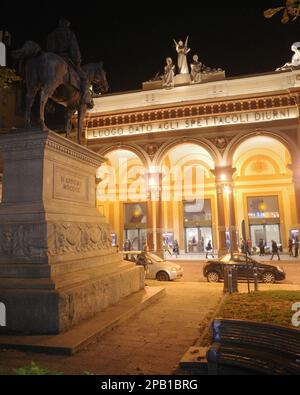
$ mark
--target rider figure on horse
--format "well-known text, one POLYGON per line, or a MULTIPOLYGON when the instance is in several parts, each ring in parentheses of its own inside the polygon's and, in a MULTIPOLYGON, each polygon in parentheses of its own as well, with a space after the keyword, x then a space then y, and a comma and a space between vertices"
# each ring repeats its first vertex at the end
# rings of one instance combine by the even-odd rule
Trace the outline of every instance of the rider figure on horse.
POLYGON ((86 96, 89 92, 89 88, 86 75, 81 68, 81 55, 77 39, 74 33, 70 28, 70 22, 64 18, 60 18, 58 27, 52 32, 48 35, 47 42, 47 51, 54 53, 60 56, 68 63, 70 70, 71 80, 71 84, 74 84, 74 80, 72 78, 72 69, 75 69, 79 77, 80 81, 80 88, 83 100, 86 100, 86 96))

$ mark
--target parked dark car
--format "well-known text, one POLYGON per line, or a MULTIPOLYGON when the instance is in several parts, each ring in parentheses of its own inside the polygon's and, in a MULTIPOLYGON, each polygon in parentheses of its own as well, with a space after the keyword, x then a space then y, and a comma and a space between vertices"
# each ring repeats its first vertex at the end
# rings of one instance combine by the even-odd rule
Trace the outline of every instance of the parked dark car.
MULTIPOLYGON (((234 254, 232 260, 230 254, 224 256, 218 259, 208 260, 206 264, 203 269, 203 274, 205 278, 206 276, 208 282, 218 282, 224 279, 224 267, 227 265, 233 265, 237 268, 237 272, 238 280, 247 280, 247 271, 246 258, 244 254, 234 254)), ((254 259, 249 257, 247 260, 248 262, 248 266, 249 276, 250 280, 254 280, 254 267, 257 270, 258 280, 265 283, 274 283, 277 281, 282 281, 286 279, 286 275, 283 269, 279 266, 275 266, 262 262, 255 261, 254 259)))

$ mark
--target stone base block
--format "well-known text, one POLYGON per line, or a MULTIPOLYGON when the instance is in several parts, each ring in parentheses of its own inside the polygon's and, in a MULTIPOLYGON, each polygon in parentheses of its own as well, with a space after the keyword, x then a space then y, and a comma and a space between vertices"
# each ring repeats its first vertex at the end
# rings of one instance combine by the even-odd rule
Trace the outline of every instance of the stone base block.
POLYGON ((158 80, 156 81, 152 81, 144 82, 143 85, 143 90, 147 90, 162 89, 163 85, 163 81, 162 80, 158 80))
POLYGON ((216 71, 218 72, 202 73, 201 76, 201 82, 203 83, 207 82, 211 82, 223 80, 226 78, 225 71, 216 71))
POLYGON ((92 317, 97 313, 108 307, 116 304, 123 298, 144 288, 144 268, 123 262, 118 265, 114 265, 111 270, 96 269, 68 274, 68 282, 72 284, 64 286, 63 278, 53 278, 54 289, 45 289, 39 286, 34 290, 34 279, 31 279, 29 289, 4 288, 0 288, 0 299, 5 306, 7 314, 5 327, 0 327, 0 333, 56 334, 65 331, 84 320, 92 317), (60 287, 56 288, 59 283, 60 287))
POLYGON ((174 81, 175 79, 175 86, 186 85, 190 84, 191 83, 191 79, 190 74, 178 74, 177 76, 176 74, 174 81))
POLYGON ((161 287, 154 287, 150 286, 125 298, 116 305, 112 306, 97 314, 93 318, 86 320, 73 328, 58 335, 32 335, 28 336, 24 335, 17 336, 3 335, 0 334, 0 349, 9 350, 17 350, 27 352, 45 353, 55 355, 72 355, 84 349, 90 344, 98 340, 104 335, 126 321, 158 300, 165 295, 165 288, 161 287))

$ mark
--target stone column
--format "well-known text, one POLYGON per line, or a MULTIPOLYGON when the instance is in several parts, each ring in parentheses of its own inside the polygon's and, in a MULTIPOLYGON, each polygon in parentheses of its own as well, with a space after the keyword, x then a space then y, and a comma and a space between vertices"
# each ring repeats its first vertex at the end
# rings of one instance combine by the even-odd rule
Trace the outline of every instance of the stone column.
POLYGON ((216 178, 217 199, 218 219, 219 248, 218 250, 219 256, 227 252, 226 237, 225 210, 227 208, 229 214, 228 218, 229 220, 230 234, 233 251, 237 251, 236 224, 233 188, 232 177, 236 169, 229 167, 216 167, 213 173, 216 178), (224 194, 227 188, 228 192, 228 201, 229 207, 225 208, 224 201, 224 194))
POLYGON ((217 203, 218 219, 217 223, 218 225, 217 227, 219 243, 218 248, 218 255, 220 256, 224 255, 227 251, 226 238, 226 232, 225 217, 224 198, 223 191, 223 187, 222 183, 216 183, 217 195, 217 203))
POLYGON ((148 187, 147 216, 148 225, 147 238, 147 243, 150 251, 156 252, 155 253, 163 258, 162 226, 162 173, 158 172, 149 173, 147 177, 148 187), (155 218, 155 227, 154 224, 154 216, 155 218), (152 209, 155 208, 155 211, 152 209))
POLYGON ((162 215, 163 217, 162 200, 161 180, 162 176, 160 173, 159 178, 159 180, 160 184, 158 188, 157 194, 156 209, 156 253, 163 258, 164 257, 163 244, 163 220, 162 215))
POLYGON ((235 212, 234 199, 234 191, 233 186, 232 184, 228 184, 228 188, 230 189, 230 193, 228 194, 229 212, 229 226, 230 238, 232 245, 232 251, 234 252, 238 252, 238 247, 237 242, 236 231, 237 229, 235 212))
POLYGON ((153 207, 153 203, 150 196, 149 196, 147 200, 147 244, 149 251, 154 252, 154 234, 153 207))
POLYGON ((288 166, 293 173, 293 179, 295 191, 296 210, 297 214, 297 225, 299 225, 300 227, 300 163, 296 163, 289 166, 288 166))

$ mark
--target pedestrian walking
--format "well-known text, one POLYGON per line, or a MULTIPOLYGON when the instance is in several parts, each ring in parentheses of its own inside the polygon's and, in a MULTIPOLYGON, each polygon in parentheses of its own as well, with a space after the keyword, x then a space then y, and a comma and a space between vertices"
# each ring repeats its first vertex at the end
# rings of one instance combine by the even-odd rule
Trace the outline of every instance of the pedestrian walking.
POLYGON ((270 260, 273 260, 274 255, 277 255, 278 259, 279 260, 280 260, 279 251, 278 253, 279 249, 278 246, 276 242, 277 241, 272 240, 272 255, 270 260))
POLYGON ((245 253, 245 243, 243 239, 241 237, 240 242, 240 251, 241 253, 245 253))
POLYGON ((207 245, 206 248, 206 259, 208 259, 208 255, 211 255, 213 259, 214 257, 213 251, 212 244, 211 240, 210 240, 207 245))
POLYGON ((249 238, 247 242, 247 249, 249 256, 251 256, 252 250, 252 240, 249 238))
POLYGON ((173 246, 173 253, 176 257, 177 258, 179 254, 179 245, 177 240, 175 240, 173 246))
POLYGON ((292 238, 289 238, 288 245, 288 249, 289 255, 290 257, 294 257, 293 250, 294 243, 292 238))
POLYGON ((143 252, 149 252, 149 248, 146 239, 143 244, 143 252))
POLYGON ((164 250, 164 253, 166 257, 167 253, 171 256, 172 256, 172 254, 169 248, 169 245, 166 241, 163 246, 164 250))
POLYGON ((295 257, 297 258, 299 255, 299 251, 300 241, 298 235, 295 240, 295 257))
POLYGON ((265 254, 265 244, 263 240, 264 239, 260 239, 259 241, 259 245, 258 246, 260 251, 259 256, 264 256, 265 254))

